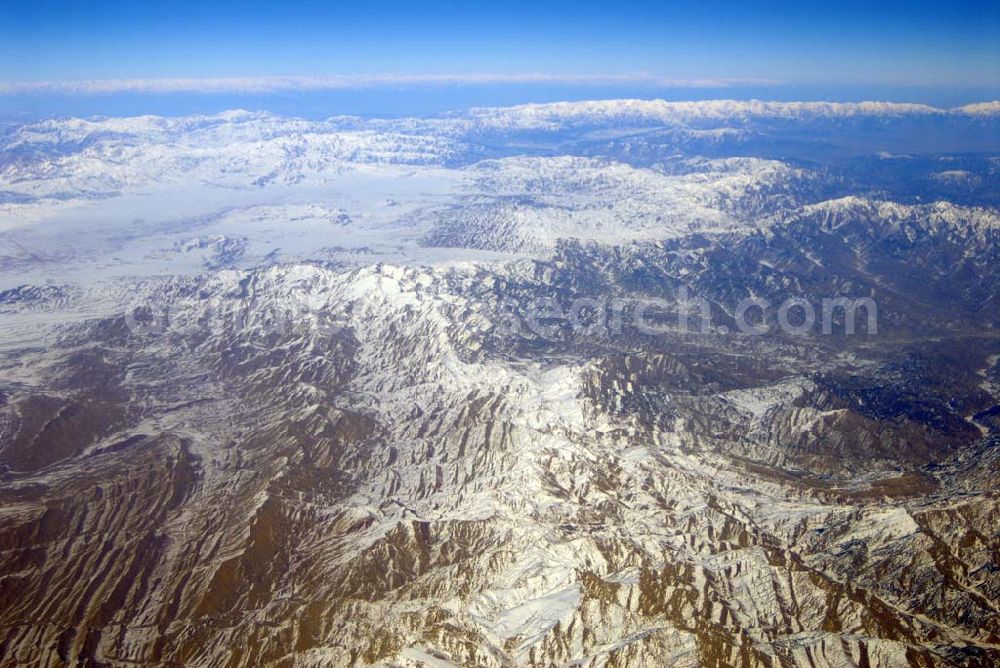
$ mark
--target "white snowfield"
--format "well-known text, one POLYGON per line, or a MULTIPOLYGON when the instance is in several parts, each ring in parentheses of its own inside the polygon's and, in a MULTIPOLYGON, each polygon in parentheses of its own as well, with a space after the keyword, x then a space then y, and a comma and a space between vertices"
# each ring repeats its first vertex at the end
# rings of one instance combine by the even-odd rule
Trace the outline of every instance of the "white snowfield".
MULTIPOLYGON (((488 156, 476 137, 491 128, 513 133, 543 125, 571 133, 579 122, 607 128, 614 120, 684 127, 696 135, 706 130, 686 125, 706 118, 741 133, 756 118, 893 118, 920 115, 969 115, 966 110, 943 111, 917 105, 882 103, 776 103, 720 101, 688 103, 617 100, 484 109, 431 119, 371 120, 344 117, 318 121, 284 118, 261 112, 232 111, 212 116, 48 120, 12 129, 0 144, 0 233, 9 241, 0 248, 0 288, 42 282, 55 275, 68 282, 88 282, 105 275, 170 275, 223 266, 248 267, 281 261, 378 261, 427 263, 549 255, 560 240, 615 243, 756 228, 794 216, 802 205, 831 209, 861 206, 855 198, 816 203, 825 182, 822 174, 774 159, 689 157, 640 166, 605 157, 488 156)), ((996 214, 941 203, 934 220, 976 217, 980 225, 996 225, 996 214)), ((976 105, 975 117, 987 113, 976 105)))

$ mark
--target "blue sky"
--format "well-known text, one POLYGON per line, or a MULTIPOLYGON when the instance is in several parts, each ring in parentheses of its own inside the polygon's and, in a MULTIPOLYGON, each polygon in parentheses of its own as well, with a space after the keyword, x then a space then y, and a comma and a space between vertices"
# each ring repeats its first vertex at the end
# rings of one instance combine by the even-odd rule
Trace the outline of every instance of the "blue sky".
POLYGON ((33 82, 118 81, 111 91, 90 84, 44 92, 55 95, 148 93, 149 81, 171 79, 166 92, 261 93, 240 89, 264 77, 289 77, 278 88, 384 89, 394 87, 496 86, 641 88, 703 91, 780 86, 806 91, 859 89, 966 89, 974 96, 1000 90, 1000 2, 841 2, 807 3, 534 2, 474 3, 440 2, 221 2, 154 2, 7 1, 0 16, 0 96, 37 95, 33 82))

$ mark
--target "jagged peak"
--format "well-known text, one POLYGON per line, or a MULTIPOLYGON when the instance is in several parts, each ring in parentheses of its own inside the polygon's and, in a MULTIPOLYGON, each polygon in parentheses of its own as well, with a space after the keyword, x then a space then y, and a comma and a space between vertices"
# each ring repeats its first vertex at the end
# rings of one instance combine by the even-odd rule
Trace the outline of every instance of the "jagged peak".
POLYGON ((892 223, 904 220, 911 220, 927 226, 943 225, 968 226, 977 231, 1000 230, 1000 214, 989 208, 959 205, 944 200, 923 204, 909 204, 852 195, 808 205, 802 208, 802 214, 807 217, 817 215, 827 218, 841 219, 860 216, 870 217, 873 221, 878 220, 892 223))

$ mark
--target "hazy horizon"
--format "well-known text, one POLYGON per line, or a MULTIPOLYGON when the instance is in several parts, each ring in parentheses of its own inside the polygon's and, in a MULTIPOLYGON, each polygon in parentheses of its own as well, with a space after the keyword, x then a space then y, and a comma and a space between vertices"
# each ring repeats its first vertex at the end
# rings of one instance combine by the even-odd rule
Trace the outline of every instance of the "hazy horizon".
POLYGON ((271 112, 281 115, 317 119, 340 115, 379 117, 426 116, 477 107, 508 106, 529 103, 617 99, 663 99, 669 101, 735 100, 852 102, 877 101, 924 104, 941 108, 950 108, 1000 99, 1000 87, 969 88, 852 86, 835 88, 811 86, 738 86, 712 87, 593 86, 533 84, 464 85, 439 84, 398 88, 374 88, 309 91, 282 91, 262 93, 120 92, 78 94, 43 92, 0 95, 0 120, 11 122, 28 122, 48 117, 71 117, 152 115, 173 116, 212 114, 234 109, 271 112))
POLYGON ((506 3, 502 6, 389 3, 369 7, 308 2, 280 8, 264 2, 162 5, 109 2, 97 7, 51 1, 7 7, 0 29, 0 119, 29 120, 54 115, 104 115, 212 113, 236 107, 310 117, 337 115, 422 115, 477 106, 504 106, 528 102, 636 97, 676 100, 733 99, 917 102, 946 107, 1000 99, 1000 12, 995 3, 957 2, 940 5, 901 3, 851 3, 834 8, 781 2, 757 8, 729 2, 690 6, 680 3, 506 3))

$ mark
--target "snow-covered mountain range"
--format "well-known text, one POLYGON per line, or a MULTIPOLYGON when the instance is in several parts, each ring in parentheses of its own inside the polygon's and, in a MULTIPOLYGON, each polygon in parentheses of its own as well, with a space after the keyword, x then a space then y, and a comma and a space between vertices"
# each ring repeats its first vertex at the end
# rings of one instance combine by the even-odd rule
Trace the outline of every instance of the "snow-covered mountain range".
POLYGON ((943 111, 922 105, 618 100, 482 109, 427 118, 299 120, 248 111, 187 118, 57 119, 12 128, 0 140, 0 665, 903 667, 995 665, 1000 659, 1000 201, 1000 107, 996 102, 943 111), (846 334, 846 310, 831 329, 779 327, 778 305, 791 299, 818 306, 829 297, 876 303, 877 323, 846 334), (738 303, 766 299, 760 336, 741 331, 738 303), (696 296, 711 324, 698 331, 674 326, 690 309, 696 296), (655 332, 635 326, 648 302, 655 332), (586 327, 564 316, 584 303, 586 327))

